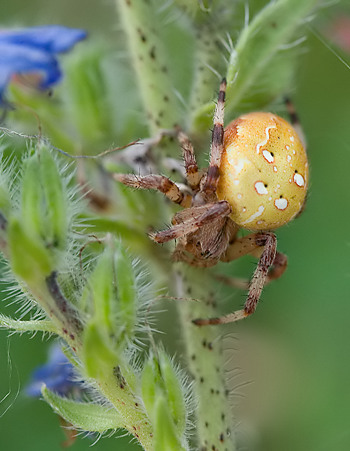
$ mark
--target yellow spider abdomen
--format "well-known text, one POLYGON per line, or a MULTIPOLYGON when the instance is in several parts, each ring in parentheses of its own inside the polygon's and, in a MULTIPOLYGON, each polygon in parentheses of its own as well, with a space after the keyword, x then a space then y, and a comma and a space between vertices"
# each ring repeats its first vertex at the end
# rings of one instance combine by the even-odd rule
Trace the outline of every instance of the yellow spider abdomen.
POLYGON ((231 215, 232 220, 240 226, 250 230, 273 230, 287 223, 296 216, 304 204, 308 183, 308 165, 306 152, 303 143, 294 128, 286 121, 275 114, 263 112, 255 112, 238 117, 226 127, 224 137, 224 151, 222 157, 220 169, 220 176, 217 193, 219 199, 228 201, 232 207, 233 211, 231 215))

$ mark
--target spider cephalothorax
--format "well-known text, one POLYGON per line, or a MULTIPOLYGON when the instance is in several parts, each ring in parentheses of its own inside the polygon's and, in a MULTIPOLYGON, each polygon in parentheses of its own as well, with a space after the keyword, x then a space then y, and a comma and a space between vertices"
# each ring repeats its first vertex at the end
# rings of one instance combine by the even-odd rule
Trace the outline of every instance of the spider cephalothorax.
POLYGON ((172 201, 185 208, 174 215, 171 228, 149 235, 155 241, 160 244, 177 238, 177 244, 173 255, 174 261, 182 261, 198 267, 210 267, 221 261, 228 262, 248 254, 253 255, 260 260, 250 283, 248 296, 243 309, 220 318, 196 319, 193 323, 200 325, 227 323, 244 318, 254 312, 265 283, 280 276, 287 266, 287 257, 277 251, 277 238, 271 231, 290 221, 301 211, 304 204, 308 182, 308 166, 306 154, 303 144, 295 129, 283 119, 271 113, 259 112, 244 115, 230 123, 224 132, 224 107, 226 84, 224 79, 221 84, 214 119, 209 167, 206 171, 199 171, 191 142, 182 131, 178 130, 177 137, 182 148, 188 188, 185 193, 173 182, 165 176, 157 175, 138 176, 134 175, 116 174, 116 179, 126 185, 138 188, 159 190, 172 201), (256 232, 237 239, 237 232, 241 227, 256 232))

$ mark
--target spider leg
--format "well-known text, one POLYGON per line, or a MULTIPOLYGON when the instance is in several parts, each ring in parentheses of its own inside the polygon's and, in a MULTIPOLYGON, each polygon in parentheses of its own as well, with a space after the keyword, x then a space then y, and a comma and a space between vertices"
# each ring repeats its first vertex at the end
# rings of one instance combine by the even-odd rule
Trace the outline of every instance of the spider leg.
POLYGON ((151 239, 158 243, 164 243, 171 240, 176 239, 194 232, 204 225, 219 217, 224 217, 229 215, 233 210, 227 201, 221 201, 210 204, 205 205, 207 206, 194 207, 187 212, 191 212, 191 216, 176 224, 166 230, 149 234, 151 239))
POLYGON ((192 322, 198 326, 209 325, 224 324, 243 319, 255 312, 263 287, 267 280, 275 279, 281 276, 286 268, 287 264, 287 258, 283 254, 276 252, 277 242, 276 236, 270 232, 252 234, 237 240, 230 246, 222 259, 224 261, 231 261, 243 255, 249 254, 256 255, 260 254, 259 261, 250 283, 248 295, 243 309, 221 317, 205 319, 196 319, 192 322), (269 273, 271 266, 275 267, 269 273))
MULTIPOLYGON (((287 267, 287 257, 284 253, 277 252, 272 266, 269 271, 265 280, 265 285, 269 284, 273 280, 277 279, 282 276, 287 267)), ((249 279, 234 277, 226 276, 219 274, 215 274, 214 277, 217 280, 227 285, 243 290, 249 290, 250 283, 249 279)))
POLYGON ((192 196, 188 194, 184 194, 175 183, 168 178, 164 176, 158 175, 153 175, 139 176, 131 174, 116 174, 112 174, 114 179, 128 186, 140 189, 152 189, 157 190, 161 192, 168 198, 173 202, 178 204, 184 207, 189 207, 191 204, 192 196))
MULTIPOLYGON (((236 239, 232 244, 230 244, 225 254, 222 256, 221 261, 228 262, 238 259, 243 256, 249 254, 254 256, 257 258, 261 258, 265 245, 260 243, 266 234, 267 235, 272 233, 265 232, 263 233, 254 233, 241 238, 236 239)), ((286 269, 287 265, 287 256, 282 253, 276 251, 275 257, 266 278, 266 283, 267 283, 280 277, 286 269)))
POLYGON ((224 109, 226 86, 226 79, 223 79, 220 85, 220 89, 217 103, 214 115, 214 125, 212 133, 212 139, 209 166, 206 181, 203 190, 205 194, 210 196, 211 194, 215 193, 219 178, 219 171, 224 144, 223 145, 224 137, 224 109))
POLYGON ((183 157, 185 166, 186 176, 189 185, 194 191, 198 190, 199 185, 202 175, 199 171, 195 156, 194 149, 192 144, 188 136, 179 128, 177 130, 177 138, 180 145, 183 151, 183 157))

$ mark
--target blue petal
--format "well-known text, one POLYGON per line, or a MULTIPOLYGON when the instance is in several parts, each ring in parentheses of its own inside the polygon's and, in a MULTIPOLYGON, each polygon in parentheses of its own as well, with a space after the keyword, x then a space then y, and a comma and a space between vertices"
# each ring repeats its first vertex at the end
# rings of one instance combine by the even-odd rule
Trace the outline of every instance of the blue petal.
POLYGON ((52 53, 59 53, 67 51, 73 47, 78 42, 87 36, 87 32, 80 29, 75 29, 57 25, 49 25, 17 30, 4 30, 0 32, 0 43, 18 44, 21 46, 28 46, 42 49, 52 53))
POLYGON ((84 30, 74 29, 56 25, 50 26, 33 27, 21 30, 5 30, 0 31, 0 104, 5 102, 3 100, 3 95, 8 83, 13 75, 34 72, 41 72, 42 78, 39 88, 46 89, 61 80, 62 74, 55 54, 67 51, 79 41, 85 38, 87 34, 84 30))
POLYGON ((51 390, 61 395, 67 395, 73 389, 77 389, 82 390, 82 389, 78 381, 74 380, 74 368, 61 350, 60 346, 56 345, 51 348, 48 362, 45 364, 36 368, 32 374, 31 382, 27 385, 26 390, 27 395, 34 397, 40 397, 42 385, 44 384, 51 390))
POLYGON ((14 74, 30 72, 42 72, 44 77, 39 88, 45 89, 60 80, 62 74, 59 68, 58 62, 55 56, 48 52, 22 45, 14 44, 5 44, 0 41, 0 93, 3 92, 11 77, 14 74))

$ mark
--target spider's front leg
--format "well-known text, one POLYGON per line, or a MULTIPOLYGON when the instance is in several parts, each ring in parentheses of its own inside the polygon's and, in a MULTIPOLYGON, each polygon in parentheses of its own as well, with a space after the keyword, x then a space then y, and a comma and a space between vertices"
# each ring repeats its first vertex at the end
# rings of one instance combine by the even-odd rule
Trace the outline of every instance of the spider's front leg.
POLYGON ((225 201, 220 201, 214 203, 206 204, 202 206, 193 207, 178 213, 175 217, 177 220, 173 226, 168 229, 149 234, 150 238, 157 243, 164 243, 184 236, 195 232, 203 226, 214 221, 219 218, 225 218, 230 215, 232 209, 229 203, 225 201))
POLYGON ((126 174, 114 173, 113 178, 127 186, 139 189, 143 189, 148 190, 150 189, 155 190, 162 192, 165 196, 173 202, 180 205, 184 207, 188 207, 191 205, 192 197, 191 195, 182 192, 176 184, 168 178, 164 176, 160 175, 156 175, 152 174, 144 176, 139 176, 132 174, 126 174))
POLYGON ((247 298, 243 309, 221 317, 205 319, 196 319, 192 322, 198 326, 223 324, 237 321, 245 318, 255 312, 263 287, 267 280, 275 279, 281 276, 285 270, 287 265, 287 257, 276 251, 277 245, 277 239, 274 233, 267 232, 255 233, 239 239, 234 242, 227 250, 221 260, 228 262, 248 254, 256 256, 260 256, 258 264, 251 281, 247 298))

